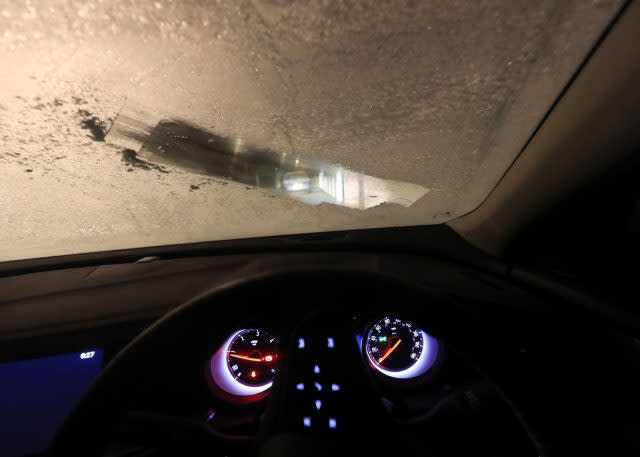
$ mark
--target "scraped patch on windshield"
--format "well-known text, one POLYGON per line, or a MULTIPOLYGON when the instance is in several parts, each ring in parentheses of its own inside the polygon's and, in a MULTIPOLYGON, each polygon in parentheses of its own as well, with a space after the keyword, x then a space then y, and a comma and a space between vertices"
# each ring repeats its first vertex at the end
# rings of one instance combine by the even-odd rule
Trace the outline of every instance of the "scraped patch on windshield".
MULTIPOLYGON (((408 207, 429 192, 427 188, 411 183, 383 179, 356 172, 335 164, 316 159, 254 146, 246 143, 241 139, 225 137, 208 131, 189 122, 169 119, 154 121, 152 116, 137 110, 121 112, 105 139, 108 144, 123 148, 122 159, 128 166, 154 170, 167 173, 165 166, 176 166, 194 172, 241 183, 256 188, 279 194, 313 205, 327 203, 363 210, 385 203, 392 203, 408 207)), ((198 190, 199 186, 192 185, 190 190, 198 190)))

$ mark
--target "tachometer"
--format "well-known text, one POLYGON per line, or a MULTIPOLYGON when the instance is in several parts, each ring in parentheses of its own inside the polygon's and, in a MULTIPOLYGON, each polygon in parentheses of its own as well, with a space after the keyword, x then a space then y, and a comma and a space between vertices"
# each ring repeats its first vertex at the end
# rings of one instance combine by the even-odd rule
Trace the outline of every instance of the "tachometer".
POLYGON ((425 373, 432 367, 436 360, 438 352, 438 341, 413 324, 397 318, 384 317, 372 325, 367 332, 365 346, 366 355, 372 367, 384 375, 401 379, 407 379, 416 377, 425 373))
POLYGON ((264 331, 253 329, 240 331, 231 341, 227 355, 227 366, 236 381, 249 386, 261 386, 272 381, 275 373, 276 351, 276 339, 264 331))
POLYGON ((271 387, 275 374, 275 366, 277 358, 276 338, 264 331, 256 329, 242 329, 233 333, 212 357, 210 363, 210 373, 215 384, 225 392, 234 396, 245 397, 253 396, 264 393, 271 387))

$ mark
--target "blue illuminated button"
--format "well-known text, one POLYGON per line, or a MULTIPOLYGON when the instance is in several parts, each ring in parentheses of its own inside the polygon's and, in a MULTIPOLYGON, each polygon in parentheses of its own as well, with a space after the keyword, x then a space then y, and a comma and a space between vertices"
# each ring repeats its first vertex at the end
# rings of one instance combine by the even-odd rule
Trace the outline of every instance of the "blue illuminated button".
POLYGON ((335 392, 340 390, 340 386, 336 384, 331 384, 331 389, 334 393, 335 392))
POLYGON ((310 428, 311 426, 311 418, 309 417, 304 417, 303 420, 303 424, 305 428, 310 428))
POLYGON ((296 385, 296 389, 300 391, 304 391, 304 383, 299 383, 296 385))
POLYGON ((298 349, 304 349, 305 347, 305 342, 304 338, 299 338, 298 341, 298 349))
POLYGON ((319 374, 320 373, 320 369, 319 365, 315 364, 317 365, 315 365, 313 370, 315 374, 319 374))
POLYGON ((332 337, 328 337, 327 342, 328 349, 329 348, 334 348, 334 339, 332 337))
POLYGON ((318 391, 322 391, 322 385, 320 383, 316 382, 314 382, 314 385, 317 390, 318 391))
POLYGON ((337 427, 337 422, 335 418, 329 418, 329 429, 335 430, 337 427))
POLYGON ((318 411, 321 409, 322 405, 322 404, 321 400, 316 400, 315 402, 315 406, 318 411))

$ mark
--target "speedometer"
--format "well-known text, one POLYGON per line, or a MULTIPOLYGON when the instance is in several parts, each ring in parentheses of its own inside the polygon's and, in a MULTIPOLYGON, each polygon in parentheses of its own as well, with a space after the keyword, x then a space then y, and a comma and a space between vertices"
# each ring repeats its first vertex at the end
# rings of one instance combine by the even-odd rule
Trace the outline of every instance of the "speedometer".
POLYGON ((372 367, 386 376, 402 379, 414 378, 425 373, 432 367, 436 360, 438 352, 438 341, 413 324, 394 317, 384 317, 372 325, 367 332, 365 346, 366 355, 372 367))

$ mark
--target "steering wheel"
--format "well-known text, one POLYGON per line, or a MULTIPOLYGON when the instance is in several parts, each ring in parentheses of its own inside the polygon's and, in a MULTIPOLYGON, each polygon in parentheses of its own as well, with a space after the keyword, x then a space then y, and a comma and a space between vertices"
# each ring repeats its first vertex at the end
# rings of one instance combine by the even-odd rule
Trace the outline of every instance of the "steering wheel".
MULTIPOLYGON (((354 313, 365 311, 409 312, 421 319, 432 335, 446 335, 445 342, 468 339, 474 323, 465 323, 456 304, 432 290, 377 273, 331 268, 322 269, 272 272, 232 281, 218 286, 171 311, 144 330, 112 359, 66 421, 49 452, 55 457, 104 455, 107 444, 136 398, 145 394, 144 386, 170 368, 171 357, 178 357, 193 331, 214 322, 220 327, 235 328, 241 307, 258 319, 265 309, 278 320, 281 332, 279 366, 256 437, 225 435, 203 424, 176 417, 171 426, 185 435, 178 449, 165 450, 158 455, 218 455, 251 454, 265 456, 312 456, 344 451, 346 443, 357 444, 362 451, 404 453, 419 446, 435 455, 459 452, 466 438, 462 436, 453 442, 448 438, 459 424, 455 412, 479 399, 455 396, 434 409, 442 412, 417 423, 400 423, 391 419, 384 403, 371 387, 370 370, 354 342, 351 323, 354 313), (331 426, 310 427, 302 421, 303 409, 311 397, 301 400, 295 387, 298 383, 309 380, 318 360, 322 361, 323 376, 340 380, 341 391, 326 401, 325 408, 332 421, 331 426), (330 356, 296 351, 300 334, 310 339, 331 334, 336 345, 330 356)), ((525 454, 541 455, 538 443, 519 414, 510 412, 509 418, 529 441, 525 454)), ((475 446, 475 456, 484 452, 475 446)), ((465 432, 460 427, 453 435, 465 432)), ((155 426, 151 420, 146 426, 155 426)))

